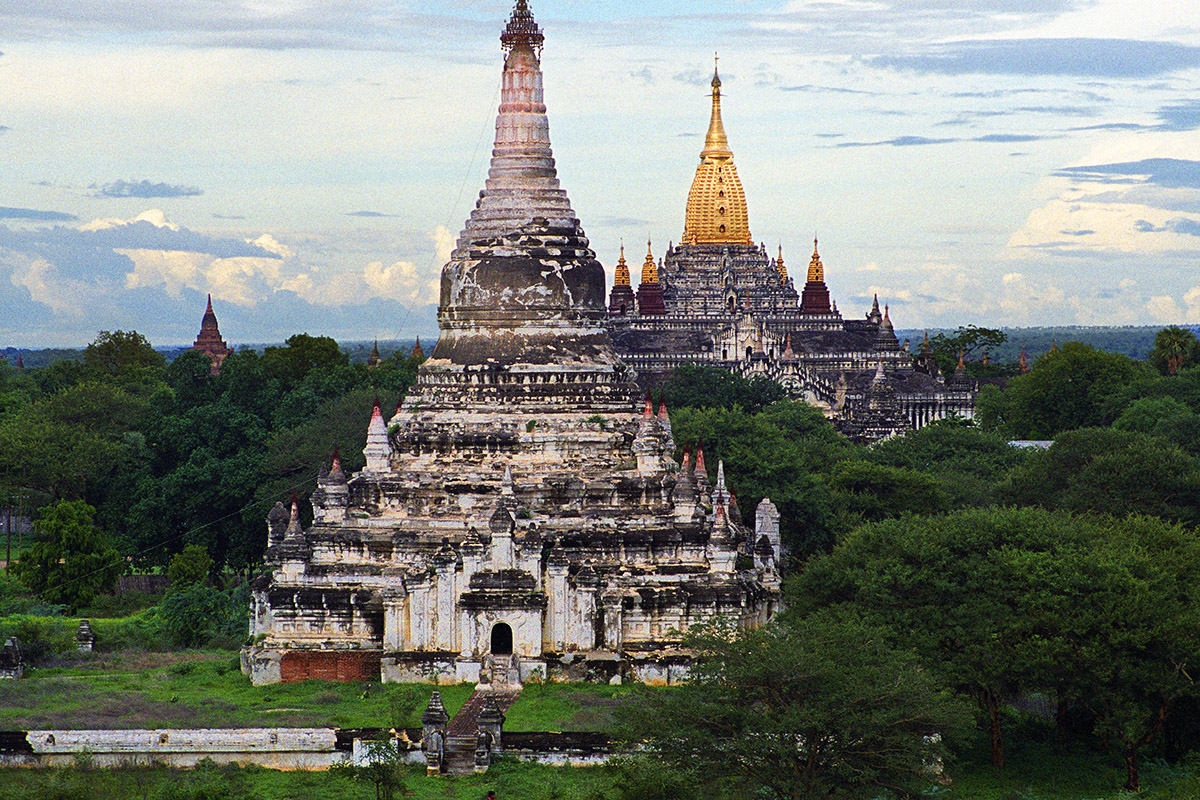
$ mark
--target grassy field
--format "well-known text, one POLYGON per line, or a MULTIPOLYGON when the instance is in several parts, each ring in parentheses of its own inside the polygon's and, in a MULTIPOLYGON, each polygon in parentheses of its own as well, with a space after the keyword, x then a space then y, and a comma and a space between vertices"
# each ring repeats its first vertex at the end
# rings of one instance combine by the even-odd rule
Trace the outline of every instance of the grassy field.
MULTIPOLYGON (((30 670, 24 680, 0 683, 0 729, 69 728, 298 727, 313 726, 352 727, 387 727, 392 725, 392 700, 408 688, 402 685, 344 684, 313 681, 255 688, 239 670, 236 652, 230 651, 161 653, 124 652, 94 655, 68 667, 30 670)), ((440 686, 446 708, 453 714, 470 695, 472 685, 440 686)), ((416 726, 432 686, 419 687, 419 705, 403 723, 416 726)))
MULTIPOLYGON (((30 670, 22 681, 0 683, 0 729, 73 728, 288 727, 300 726, 387 727, 397 722, 416 727, 433 685, 340 684, 317 681, 256 687, 240 671, 236 651, 153 653, 130 651, 79 656, 60 667, 30 670), (393 700, 414 704, 406 720, 393 720, 393 700)), ((603 731, 611 728, 622 701, 636 687, 583 684, 537 684, 529 686, 507 714, 506 729, 514 731, 603 731)), ((452 684, 439 687, 448 711, 453 714, 472 692, 472 684, 452 684)))
MULTIPOLYGON (((37 770, 23 769, 0 769, 0 800, 94 800, 98 797, 149 800, 347 800, 375 800, 375 790, 372 784, 352 781, 328 772, 282 772, 259 768, 218 767, 205 765, 192 770, 175 770, 160 767, 112 770, 70 768, 37 770)), ((577 769, 499 762, 484 775, 426 778, 423 767, 410 767, 403 789, 395 797, 417 800, 479 800, 490 790, 496 790, 499 799, 594 800, 616 796, 612 788, 619 775, 615 769, 602 767, 577 769)))
MULTIPOLYGON (((254 688, 239 671, 234 651, 163 653, 125 651, 59 659, 59 667, 31 670, 23 680, 0 682, 0 729, 79 728, 283 727, 290 726, 380 727, 392 726, 395 706, 410 709, 404 725, 415 726, 433 687, 429 685, 336 684, 317 681, 254 688)), ((73 770, 0 770, 0 798, 195 798, 372 798, 374 787, 325 773, 281 772, 252 768, 206 768, 181 772, 163 769, 73 770)), ((1118 788, 1125 777, 1118 757, 1081 748, 1062 748, 1037 735, 1010 736, 1003 770, 989 765, 983 734, 947 764, 948 785, 931 785, 925 796, 939 800, 1129 800, 1118 788)), ((559 798, 589 800, 619 797, 620 772, 615 768, 572 769, 503 762, 483 777, 427 779, 419 768, 410 773, 406 797, 478 800, 491 788, 502 798, 559 798)), ((622 703, 635 702, 641 687, 554 683, 529 685, 507 714, 507 731, 605 731, 619 723, 622 703)), ((1200 761, 1177 765, 1146 759, 1141 798, 1190 800, 1200 797, 1200 761)), ((452 715, 474 689, 470 685, 438 686, 452 715)))

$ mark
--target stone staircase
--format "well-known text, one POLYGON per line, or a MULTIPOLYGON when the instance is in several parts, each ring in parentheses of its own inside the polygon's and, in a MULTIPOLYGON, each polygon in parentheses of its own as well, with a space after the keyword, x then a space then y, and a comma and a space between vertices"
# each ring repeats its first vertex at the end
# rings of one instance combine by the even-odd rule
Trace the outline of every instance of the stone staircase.
POLYGON ((478 729, 478 719, 488 698, 492 697, 502 713, 506 712, 521 694, 521 684, 486 685, 482 688, 477 688, 447 725, 444 761, 446 773, 453 775, 466 775, 475 773, 475 752, 478 729))

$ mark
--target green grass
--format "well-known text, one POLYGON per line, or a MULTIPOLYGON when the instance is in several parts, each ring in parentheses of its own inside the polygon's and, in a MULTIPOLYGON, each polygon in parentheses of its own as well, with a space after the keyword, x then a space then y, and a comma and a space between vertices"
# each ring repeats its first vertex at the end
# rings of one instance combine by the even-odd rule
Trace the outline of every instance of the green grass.
MULTIPOLYGON (((328 772, 277 771, 254 767, 203 765, 193 770, 178 770, 159 767, 102 770, 75 767, 58 769, 0 769, 0 800, 76 800, 93 800, 98 797, 141 798, 148 800, 308 800, 374 800, 375 792, 372 784, 352 781, 328 772)), ((423 766, 411 766, 405 779, 406 789, 395 796, 417 800, 477 800, 493 789, 501 800, 590 800, 611 797, 617 770, 603 767, 574 769, 499 761, 485 775, 425 777, 423 766)))
MULTIPOLYGON (((0 729, 71 728, 294 727, 319 726, 346 727, 386 727, 391 725, 391 699, 407 690, 404 684, 347 684, 316 681, 256 687, 238 669, 236 651, 96 654, 69 667, 31 670, 22 681, 0 682, 0 729)), ((448 711, 453 714, 472 692, 472 684, 439 686, 448 711)), ((419 704, 406 723, 415 727, 433 686, 418 685, 419 704)))
MULTIPOLYGON (((1006 747, 1005 767, 997 768, 990 765, 984 736, 980 733, 972 747, 948 763, 945 773, 952 779, 950 785, 932 790, 929 796, 944 800, 1132 800, 1135 796, 1121 790, 1126 777, 1119 754, 1098 752, 1079 745, 1065 746, 1043 742, 1027 742, 1014 739, 1006 747)), ((1141 770, 1142 792, 1136 796, 1139 800, 1190 800, 1200 797, 1200 763, 1185 762, 1175 765, 1145 757, 1141 770)))
POLYGON ((521 695, 506 713, 505 729, 513 731, 610 731, 618 720, 621 706, 640 687, 629 684, 613 686, 605 684, 565 683, 531 683, 526 685, 521 695))

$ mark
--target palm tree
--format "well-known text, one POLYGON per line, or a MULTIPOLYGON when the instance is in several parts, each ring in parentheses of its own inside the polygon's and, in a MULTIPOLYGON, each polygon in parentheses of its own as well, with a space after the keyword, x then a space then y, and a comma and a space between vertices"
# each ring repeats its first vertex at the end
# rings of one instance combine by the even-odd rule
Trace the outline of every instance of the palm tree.
POLYGON ((1169 326, 1156 334, 1149 359, 1155 367, 1165 374, 1174 375, 1183 367, 1195 363, 1198 349, 1200 345, 1195 334, 1190 330, 1177 326, 1169 326))

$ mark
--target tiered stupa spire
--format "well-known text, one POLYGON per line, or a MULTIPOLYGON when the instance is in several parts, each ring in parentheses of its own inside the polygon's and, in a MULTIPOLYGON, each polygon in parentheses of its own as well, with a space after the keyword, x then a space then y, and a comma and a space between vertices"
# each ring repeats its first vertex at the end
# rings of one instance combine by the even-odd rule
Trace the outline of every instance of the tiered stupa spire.
POLYGON ((635 300, 631 285, 631 278, 629 268, 624 255, 624 248, 622 243, 620 250, 620 256, 614 271, 614 282, 609 301, 609 313, 615 315, 622 316, 633 313, 635 309, 635 300))
POLYGON ((637 292, 638 310, 641 315, 660 315, 666 312, 662 287, 659 281, 658 267, 653 256, 651 242, 648 240, 646 258, 642 266, 641 281, 637 292))
POLYGON ((455 407, 490 407, 498 396, 519 393, 528 403, 543 395, 558 408, 592 402, 583 392, 576 392, 569 401, 549 398, 563 382, 593 385, 612 402, 633 405, 626 386, 632 374, 617 358, 601 323, 606 313, 604 273, 558 179, 551 147, 539 55, 544 38, 526 1, 518 0, 500 39, 505 54, 494 144, 487 181, 442 273, 438 344, 423 367, 410 401, 428 408, 434 393, 439 401, 455 407), (575 373, 573 379, 551 380, 544 371, 549 366, 575 373), (501 377, 500 371, 525 372, 539 370, 538 377, 501 377), (484 369, 486 381, 472 373, 484 369))
POLYGON ((800 309, 802 313, 817 314, 831 314, 832 310, 829 292, 824 280, 824 269, 818 250, 818 241, 814 236, 814 250, 808 269, 805 287, 802 292, 800 309))
POLYGON ((207 298, 207 307, 202 319, 201 329, 192 349, 202 352, 211 359, 212 363, 210 373, 215 376, 219 373, 221 364, 232 351, 221 337, 216 316, 213 310, 211 294, 207 298))
POLYGON ((687 244, 752 244, 745 195, 733 159, 721 117, 721 81, 714 63, 710 122, 697 169, 689 194, 682 243, 687 244))

